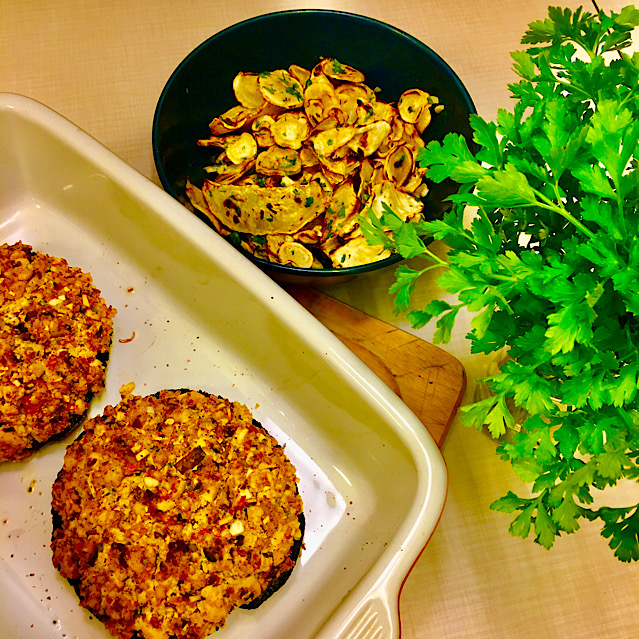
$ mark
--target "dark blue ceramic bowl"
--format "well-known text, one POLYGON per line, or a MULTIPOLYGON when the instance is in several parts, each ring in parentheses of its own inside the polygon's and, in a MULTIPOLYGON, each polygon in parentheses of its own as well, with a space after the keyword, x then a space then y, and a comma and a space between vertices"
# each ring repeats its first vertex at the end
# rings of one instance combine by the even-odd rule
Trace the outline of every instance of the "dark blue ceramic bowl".
MULTIPOLYGON (((394 103, 405 89, 420 88, 439 98, 445 109, 435 117, 423 136, 425 142, 435 139, 440 140, 449 132, 461 133, 474 149, 468 116, 476 111, 471 98, 456 74, 442 58, 422 42, 400 30, 377 20, 349 13, 329 10, 291 10, 262 15, 226 28, 202 43, 183 60, 168 80, 159 99, 154 116, 152 136, 154 160, 159 178, 165 190, 205 220, 190 204, 185 195, 185 184, 187 176, 196 183, 205 166, 210 164, 210 149, 198 146, 196 140, 210 136, 208 124, 216 116, 237 104, 232 89, 232 80, 239 71, 256 72, 285 68, 294 63, 311 69, 322 57, 332 57, 365 73, 367 86, 380 88, 379 99, 394 103)), ((246 254, 249 258, 275 279, 297 283, 330 284, 397 263, 402 258, 395 256, 370 264, 342 269, 316 270, 273 264, 246 254)), ((443 200, 457 189, 451 182, 429 185, 431 191, 425 199, 425 215, 439 218, 447 205, 443 200)))

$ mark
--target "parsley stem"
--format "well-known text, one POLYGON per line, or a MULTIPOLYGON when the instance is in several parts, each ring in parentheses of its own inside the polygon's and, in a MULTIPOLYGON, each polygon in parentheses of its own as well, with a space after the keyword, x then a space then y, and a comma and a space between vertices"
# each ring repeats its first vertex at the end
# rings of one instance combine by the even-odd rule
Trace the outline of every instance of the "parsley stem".
POLYGON ((447 268, 450 266, 446 263, 435 263, 437 264, 432 264, 420 270, 419 271, 419 275, 421 275, 427 272, 436 268, 447 268))
POLYGON ((577 228, 590 239, 593 240, 597 237, 592 231, 565 209, 561 203, 561 198, 558 191, 558 185, 555 183, 553 187, 557 196, 557 202, 554 201, 548 198, 539 191, 535 190, 536 195, 541 201, 535 204, 544 209, 558 213, 577 228))
POLYGON ((437 263, 427 269, 438 267, 448 267, 449 265, 447 261, 440 258, 426 247, 424 247, 424 253, 427 258, 432 260, 437 263))

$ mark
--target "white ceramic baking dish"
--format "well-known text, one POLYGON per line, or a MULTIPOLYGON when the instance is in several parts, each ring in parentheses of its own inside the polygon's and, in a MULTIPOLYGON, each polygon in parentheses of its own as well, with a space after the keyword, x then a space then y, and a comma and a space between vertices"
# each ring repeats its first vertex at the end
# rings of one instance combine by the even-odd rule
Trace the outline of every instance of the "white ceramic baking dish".
MULTIPOLYGON (((421 422, 367 367, 282 289, 166 193, 60 115, 27 97, 0 93, 0 243, 21 240, 91 272, 107 301, 118 309, 105 391, 92 402, 90 415, 119 400, 119 386, 133 380, 140 395, 164 388, 193 387, 242 401, 286 448, 298 471, 307 520, 305 547, 289 583, 264 605, 255 611, 234 610, 218 639, 393 638, 399 636, 398 597, 404 579, 435 528, 445 500, 447 477, 442 455, 421 422)), ((70 439, 46 447, 27 462, 0 465, 0 638, 108 638, 105 627, 79 606, 75 593, 53 568, 50 555, 50 489, 70 439)))

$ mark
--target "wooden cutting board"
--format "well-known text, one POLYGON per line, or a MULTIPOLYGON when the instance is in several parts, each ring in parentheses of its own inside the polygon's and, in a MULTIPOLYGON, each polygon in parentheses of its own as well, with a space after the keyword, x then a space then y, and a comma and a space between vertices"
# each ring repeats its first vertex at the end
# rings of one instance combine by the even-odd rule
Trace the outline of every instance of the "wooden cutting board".
POLYGON ((466 385, 465 371, 460 361, 445 351, 411 334, 348 305, 310 287, 285 284, 284 288, 331 331, 383 380, 404 402, 423 423, 439 446, 443 443, 451 423, 461 402, 466 385))

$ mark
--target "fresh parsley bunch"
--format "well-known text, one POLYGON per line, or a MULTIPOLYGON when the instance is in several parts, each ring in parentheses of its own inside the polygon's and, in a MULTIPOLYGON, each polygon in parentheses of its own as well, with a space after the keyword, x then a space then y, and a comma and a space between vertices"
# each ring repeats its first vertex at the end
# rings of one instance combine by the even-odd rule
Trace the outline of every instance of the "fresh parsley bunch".
POLYGON ((490 353, 506 348, 509 356, 499 373, 485 379, 492 396, 461 408, 463 422, 478 428, 487 427, 495 439, 509 431, 496 450, 531 487, 528 497, 510 493, 490 505, 493 510, 516 514, 509 532, 525 539, 533 530, 536 542, 549 549, 559 534, 578 531, 581 518, 602 520, 602 534, 621 561, 639 560, 639 503, 621 507, 594 507, 593 491, 639 478, 639 151, 639 54, 624 53, 639 22, 639 10, 630 5, 616 14, 549 7, 548 19, 531 23, 522 40, 529 48, 512 53, 519 82, 509 85, 515 104, 514 111, 499 110, 496 123, 472 115, 472 127, 479 150, 473 155, 461 135, 453 134, 422 149, 419 160, 435 183, 449 178, 461 185, 443 219, 405 224, 388 209, 382 222, 394 230, 390 241, 370 216, 364 228, 370 242, 386 244, 408 258, 423 257, 423 269, 399 266, 391 291, 397 306, 417 329, 436 319, 435 342, 448 342, 459 309, 472 311, 470 339, 473 353, 490 353), (433 269, 443 269, 437 284, 458 301, 433 300, 423 309, 411 309, 411 292, 418 277, 433 269), (443 261, 427 248, 429 238, 440 239, 451 248, 443 261), (515 430, 515 408, 527 416, 515 430))

